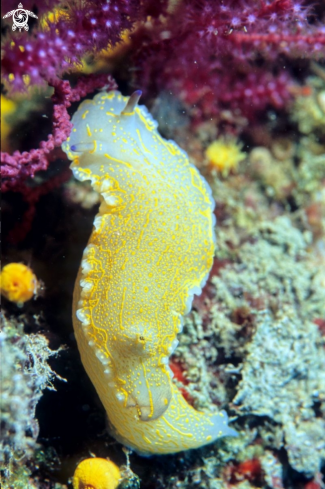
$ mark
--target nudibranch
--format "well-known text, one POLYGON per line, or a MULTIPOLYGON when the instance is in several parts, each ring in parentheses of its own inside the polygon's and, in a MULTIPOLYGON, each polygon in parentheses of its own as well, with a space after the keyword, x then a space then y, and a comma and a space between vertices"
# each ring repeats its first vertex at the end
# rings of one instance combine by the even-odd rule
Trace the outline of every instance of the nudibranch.
POLYGON ((214 204, 209 186, 176 143, 162 139, 157 130, 157 125, 145 107, 136 105, 142 92, 137 91, 130 97, 124 97, 117 91, 97 94, 93 100, 84 100, 72 118, 73 128, 69 138, 62 147, 72 161, 71 167, 74 175, 80 181, 89 180, 101 197, 99 212, 94 221, 94 228, 84 253, 75 286, 73 304, 73 318, 75 334, 83 364, 96 389, 107 412, 111 431, 118 441, 142 454, 165 454, 202 446, 223 436, 236 435, 235 431, 228 427, 226 412, 210 413, 198 412, 187 403, 173 383, 168 358, 178 345, 177 336, 182 330, 182 316, 190 311, 193 295, 200 294, 212 265, 215 245, 213 208, 214 204))

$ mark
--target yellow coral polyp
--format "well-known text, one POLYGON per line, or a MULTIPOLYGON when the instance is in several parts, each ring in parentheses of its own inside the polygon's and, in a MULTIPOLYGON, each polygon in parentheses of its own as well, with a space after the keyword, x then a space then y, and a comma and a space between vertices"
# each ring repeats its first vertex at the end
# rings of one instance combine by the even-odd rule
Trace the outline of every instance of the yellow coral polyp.
POLYGON ((36 294, 38 287, 38 282, 36 277, 31 269, 25 265, 20 263, 10 263, 3 268, 0 275, 0 286, 1 294, 9 300, 9 301, 14 302, 20 305, 29 300, 36 294))
POLYGON ((13 101, 7 98, 1 94, 1 146, 3 151, 9 150, 8 138, 11 128, 10 123, 9 125, 8 118, 13 114, 14 114, 17 108, 17 104, 13 101))
POLYGON ((61 18, 66 20, 69 18, 69 14, 67 10, 65 9, 58 8, 54 8, 51 12, 47 13, 41 18, 40 23, 41 26, 45 31, 50 29, 49 24, 53 24, 58 22, 61 18))
POLYGON ((228 176, 231 171, 236 171, 239 163, 246 158, 246 153, 241 151, 241 146, 235 139, 230 139, 220 138, 220 139, 213 141, 208 147, 205 154, 211 168, 211 169, 215 169, 219 172, 224 176, 228 176))
POLYGON ((119 468, 111 461, 103 458, 90 458, 82 461, 76 468, 73 478, 73 489, 114 489, 118 486, 121 476, 119 468))

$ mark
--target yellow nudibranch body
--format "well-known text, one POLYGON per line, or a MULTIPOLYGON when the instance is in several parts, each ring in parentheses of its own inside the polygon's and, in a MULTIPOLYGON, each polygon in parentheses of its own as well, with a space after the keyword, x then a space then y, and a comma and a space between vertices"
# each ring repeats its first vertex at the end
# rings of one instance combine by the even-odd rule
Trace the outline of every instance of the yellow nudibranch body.
POLYGON ((178 344, 177 336, 182 330, 182 316, 190 311, 193 295, 200 294, 212 265, 215 245, 213 208, 214 204, 209 186, 176 143, 163 139, 157 131, 157 124, 144 106, 136 106, 142 92, 135 92, 130 98, 122 96, 118 91, 97 94, 93 99, 82 102, 72 119, 73 127, 70 138, 61 146, 73 162, 71 166, 74 176, 81 181, 90 180, 93 187, 102 197, 99 212, 94 221, 94 228, 84 253, 74 291, 73 319, 75 333, 83 364, 95 387, 107 412, 112 433, 119 441, 142 454, 165 454, 202 446, 224 436, 237 434, 227 426, 227 416, 225 412, 212 413, 198 412, 187 403, 172 381, 172 374, 167 360, 178 344))

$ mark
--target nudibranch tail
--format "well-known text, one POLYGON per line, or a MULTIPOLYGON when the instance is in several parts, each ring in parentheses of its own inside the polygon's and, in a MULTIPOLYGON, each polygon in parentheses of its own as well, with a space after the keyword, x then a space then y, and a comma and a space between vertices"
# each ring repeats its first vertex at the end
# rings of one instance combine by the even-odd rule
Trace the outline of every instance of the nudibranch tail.
POLYGON ((114 425, 110 422, 110 432, 116 439, 128 447, 134 450, 141 455, 147 456, 156 453, 163 454, 174 453, 185 450, 198 448, 225 436, 238 436, 237 432, 227 425, 228 418, 226 412, 222 411, 215 414, 197 411, 188 404, 175 386, 173 386, 173 397, 166 412, 157 420, 146 423, 145 430, 141 437, 139 432, 134 432, 129 425, 124 425, 123 428, 116 429, 114 425))
POLYGON ((173 383, 168 358, 177 346, 177 335, 182 329, 182 316, 190 310, 194 294, 199 294, 206 281, 213 262, 215 246, 213 200, 209 186, 176 143, 163 139, 157 131, 157 124, 144 106, 137 105, 141 92, 137 91, 129 99, 116 91, 96 95, 94 99, 82 102, 72 119, 73 127, 70 138, 61 146, 73 162, 71 168, 76 178, 82 181, 90 180, 93 187, 101 196, 101 203, 75 285, 73 315, 75 333, 83 363, 105 407, 116 438, 141 453, 170 453, 201 446, 223 436, 235 435, 235 431, 228 427, 226 413, 199 413, 187 404, 173 383))
POLYGON ((126 446, 134 450, 141 455, 163 454, 174 453, 184 450, 198 448, 226 436, 238 436, 237 432, 227 425, 228 418, 225 411, 215 413, 199 412, 189 405, 175 385, 171 383, 172 397, 167 409, 161 416, 154 420, 143 421, 139 420, 136 407, 126 407, 116 394, 116 388, 109 382, 99 361, 94 352, 90 350, 84 335, 77 340, 83 364, 87 366, 87 372, 95 386, 108 414, 110 432, 115 438, 126 446))

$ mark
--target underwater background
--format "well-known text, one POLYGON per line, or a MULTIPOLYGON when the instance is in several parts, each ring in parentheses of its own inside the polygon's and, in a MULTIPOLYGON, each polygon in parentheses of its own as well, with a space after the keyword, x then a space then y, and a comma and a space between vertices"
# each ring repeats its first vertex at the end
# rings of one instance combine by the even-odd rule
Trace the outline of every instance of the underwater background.
MULTIPOLYGON (((1 185, 2 189, 1 356, 1 420, 0 453, 1 484, 4 489, 72 489, 73 472, 82 460, 94 457, 108 458, 119 468, 119 488, 179 489, 319 489, 324 488, 325 450, 325 5, 323 1, 263 0, 129 0, 23 1, 23 5, 7 0, 2 0, 1 185), (72 294, 83 251, 87 244, 101 199, 88 182, 76 181, 69 168, 70 162, 60 146, 71 135, 71 118, 82 100, 115 88, 125 96, 141 89, 141 101, 159 124, 158 130, 165 139, 176 141, 207 181, 216 204, 216 251, 209 278, 200 296, 195 296, 190 314, 186 315, 178 346, 169 359, 174 381, 189 404, 199 411, 225 410, 239 437, 226 437, 199 449, 145 458, 123 447, 107 431, 106 413, 82 364, 72 326, 72 294)), ((95 473, 94 485, 73 487, 79 489, 106 489, 95 473)), ((113 479, 107 488, 117 487, 113 479)))

